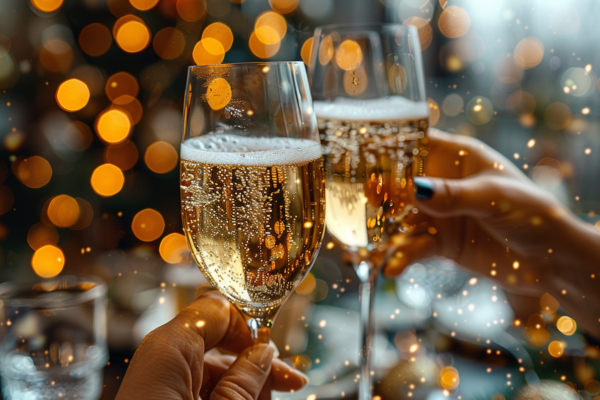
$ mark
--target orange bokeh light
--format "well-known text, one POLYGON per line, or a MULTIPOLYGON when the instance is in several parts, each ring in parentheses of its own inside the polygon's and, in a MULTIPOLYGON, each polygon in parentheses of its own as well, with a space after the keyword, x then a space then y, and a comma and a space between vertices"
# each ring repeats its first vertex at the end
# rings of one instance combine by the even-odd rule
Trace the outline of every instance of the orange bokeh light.
POLYGON ((425 50, 431 44, 433 37, 433 30, 428 22, 424 19, 420 17, 415 16, 404 21, 403 25, 408 26, 415 26, 418 32, 421 50, 425 50))
POLYGON ((163 217, 158 211, 149 208, 138 212, 134 217, 131 226, 133 232, 137 238, 143 241, 148 242, 158 239, 162 234, 165 227, 165 223, 163 217))
POLYGON ((188 22, 194 22, 199 20, 204 17, 206 11, 206 7, 205 0, 177 0, 176 6, 177 12, 182 19, 188 22))
POLYGON ((114 100, 112 108, 119 109, 126 112, 130 119, 133 125, 137 124, 141 119, 143 112, 143 108, 140 102, 135 97, 128 95, 123 95, 114 100))
POLYGON ((44 186, 50 181, 52 174, 52 169, 50 163, 44 158, 37 156, 33 156, 18 162, 14 170, 17 177, 25 186, 32 188, 39 188, 44 186))
POLYGON ((99 137, 104 141, 112 144, 121 142, 127 138, 131 130, 131 122, 129 116, 124 111, 114 108, 116 109, 110 109, 99 115, 96 124, 96 131, 99 137))
POLYGON ((524 69, 530 69, 535 67, 540 64, 543 59, 544 53, 544 47, 542 43, 539 39, 531 37, 526 37, 519 42, 515 48, 514 53, 514 60, 516 65, 524 69))
POLYGON ((455 368, 450 366, 445 366, 442 370, 439 377, 439 382, 441 387, 449 390, 456 389, 458 386, 460 381, 458 372, 455 368))
POLYGON ((149 44, 151 37, 149 29, 142 22, 136 21, 129 21, 122 25, 118 30, 115 39, 121 49, 129 53, 136 53, 145 49, 149 44))
POLYGON ((63 4, 63 0, 31 0, 31 3, 39 10, 45 12, 52 12, 56 10, 63 4))
POLYGON ((136 97, 139 91, 139 86, 135 77, 129 73, 123 72, 118 72, 109 77, 106 83, 105 88, 105 92, 110 101, 114 101, 118 98, 124 95, 129 95, 133 97, 136 97))
POLYGON ((301 57, 304 62, 307 66, 310 66, 311 58, 312 47, 313 45, 314 39, 315 38, 311 37, 310 38, 306 40, 302 46, 301 51, 301 57))
POLYGON ((276 12, 268 11, 260 15, 255 22, 255 26, 254 33, 257 39, 265 45, 273 45, 282 41, 287 32, 287 24, 284 18, 276 12))
POLYGON ((75 199, 67 195, 60 195, 53 198, 48 205, 47 213, 48 217, 53 224, 58 227, 69 227, 77 222, 80 216, 80 212, 79 205, 75 199))
POLYGON ((46 245, 56 245, 59 239, 59 235, 57 229, 51 226, 49 226, 41 222, 38 222, 31 227, 28 232, 27 237, 27 241, 30 246, 34 251, 46 245))
POLYGON ((222 109, 230 102, 232 95, 231 87, 227 81, 223 78, 217 78, 209 84, 207 89, 206 96, 207 101, 209 105, 213 110, 217 110, 222 109))
POLYGON ((226 53, 231 47, 233 43, 234 38, 233 34, 231 30, 226 24, 219 22, 215 22, 205 28, 202 34, 202 39, 211 38, 218 40, 222 45, 226 53))
POLYGON ((332 36, 328 35, 323 38, 320 44, 319 51, 319 60, 320 64, 324 66, 328 64, 333 57, 334 49, 333 41, 332 36))
POLYGON ((169 60, 175 59, 181 55, 185 48, 185 37, 177 28, 167 27, 156 33, 153 40, 153 47, 155 51, 162 59, 169 60))
POLYGON ((552 341, 548 346, 548 351, 552 357, 559 358, 564 354, 565 344, 564 346, 563 342, 557 341, 552 341))
POLYGON ((450 38, 457 38, 466 34, 470 27, 471 21, 467 11, 463 8, 455 6, 447 6, 441 14, 438 21, 438 26, 442 34, 450 38))
POLYGON ((74 54, 70 45, 60 39, 54 39, 49 41, 46 45, 41 48, 39 55, 40 62, 45 69, 53 73, 63 73, 68 71, 72 66, 74 59, 74 54))
POLYGON ((256 57, 264 59, 269 58, 275 55, 279 51, 280 47, 280 42, 275 42, 277 43, 271 45, 267 45, 260 41, 257 37, 255 32, 252 33, 249 39, 249 47, 251 51, 256 57))
POLYGON ((225 51, 223 45, 217 40, 213 38, 205 38, 197 42, 193 50, 193 56, 194 62, 198 65, 205 65, 218 64, 222 63, 225 55, 225 51))
POLYGON ((339 67, 346 71, 351 71, 356 69, 362 63, 363 55, 362 51, 359 44, 352 40, 344 40, 339 46, 336 53, 336 60, 339 67))
POLYGON ((298 6, 300 0, 269 0, 269 4, 274 11, 281 14, 287 14, 293 12, 298 6))
POLYGON ((37 275, 44 278, 50 278, 59 274, 62 270, 65 264, 65 258, 61 249, 52 245, 45 245, 35 251, 31 261, 32 268, 37 275))
POLYGON ((70 79, 63 82, 58 88, 56 94, 56 101, 61 108, 66 111, 72 112, 80 110, 87 105, 90 97, 90 92, 88 86, 82 81, 78 79, 70 79))
POLYGON ((124 184, 124 176, 122 171, 117 166, 107 163, 98 167, 93 171, 90 182, 93 189, 98 195, 105 197, 109 197, 118 193, 122 188, 124 184))
POLYGON ((177 264, 181 262, 189 251, 185 237, 179 233, 172 233, 162 238, 159 248, 159 252, 161 256, 164 261, 170 264, 177 264))
POLYGON ((112 39, 110 31, 107 27, 99 23, 93 23, 83 28, 79 36, 79 44, 81 48, 87 55, 96 57, 105 54, 109 49, 112 43, 112 39))
POLYGON ((146 151, 144 156, 144 160, 149 169, 156 173, 162 174, 167 173, 174 169, 176 167, 178 160, 178 154, 174 147, 169 143, 162 141, 157 141, 149 146, 146 151))
POLYGON ((146 11, 151 9, 157 5, 158 1, 159 0, 129 0, 132 6, 141 11, 146 11))

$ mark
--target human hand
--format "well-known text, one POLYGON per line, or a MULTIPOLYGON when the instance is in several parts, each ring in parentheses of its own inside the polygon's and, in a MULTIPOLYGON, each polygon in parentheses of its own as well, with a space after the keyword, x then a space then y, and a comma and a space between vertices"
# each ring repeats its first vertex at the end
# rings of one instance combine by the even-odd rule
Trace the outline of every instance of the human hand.
POLYGON ((266 344, 252 345, 249 331, 241 315, 218 292, 212 291, 203 295, 183 310, 171 321, 148 334, 135 353, 119 390, 116 400, 142 399, 195 400, 199 398, 217 400, 257 399, 270 375, 272 390, 283 391, 298 390, 309 382, 305 376, 278 359, 273 359, 273 348, 266 344), (215 356, 204 354, 214 347, 238 354, 237 358, 227 355, 215 356))
MULTIPOLYGON (((425 166, 425 178, 416 178, 416 206, 419 211, 410 221, 416 228, 408 234, 395 237, 396 255, 386 267, 386 275, 395 276, 411 263, 433 256, 444 256, 477 273, 493 277, 509 288, 524 294, 542 294, 553 289, 561 293, 562 275, 557 269, 573 261, 575 247, 572 238, 581 235, 582 224, 552 196, 537 186, 505 157, 476 139, 457 135, 452 135, 431 129, 429 133, 429 153, 425 166)), ((591 230, 583 228, 589 234, 591 230)))

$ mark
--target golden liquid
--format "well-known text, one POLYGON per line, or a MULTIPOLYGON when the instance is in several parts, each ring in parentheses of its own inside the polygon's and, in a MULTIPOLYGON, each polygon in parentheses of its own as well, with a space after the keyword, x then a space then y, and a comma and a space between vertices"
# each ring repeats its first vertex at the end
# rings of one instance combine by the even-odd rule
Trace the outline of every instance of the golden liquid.
POLYGON ((347 121, 318 118, 319 133, 324 147, 326 170, 326 198, 328 210, 326 218, 327 228, 332 235, 350 250, 383 250, 391 235, 408 229, 406 218, 408 214, 417 212, 413 205, 414 199, 413 176, 421 175, 423 171, 423 159, 427 154, 427 150, 421 147, 425 144, 428 119, 424 118, 390 121, 347 121))
POLYGON ((325 220, 325 200, 323 156, 310 161, 290 164, 266 166, 262 165, 228 165, 210 164, 181 159, 181 192, 184 229, 194 259, 211 284, 241 309, 245 309, 260 314, 260 308, 275 308, 280 305, 308 273, 318 252, 323 237, 325 220))

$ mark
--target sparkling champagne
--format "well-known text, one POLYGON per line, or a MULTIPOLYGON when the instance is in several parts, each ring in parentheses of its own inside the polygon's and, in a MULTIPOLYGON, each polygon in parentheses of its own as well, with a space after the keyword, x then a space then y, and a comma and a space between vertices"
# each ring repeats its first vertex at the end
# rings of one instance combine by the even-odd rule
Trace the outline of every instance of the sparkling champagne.
POLYGON ((414 208, 413 177, 423 173, 423 158, 428 154, 425 148, 428 123, 428 107, 426 103, 415 103, 400 96, 385 100, 350 100, 331 103, 315 102, 314 107, 317 118, 320 136, 323 144, 326 168, 326 198, 328 206, 326 221, 328 230, 335 238, 349 249, 382 250, 391 235, 409 229, 405 216, 418 211, 414 208))
POLYGON ((181 195, 184 230, 195 261, 212 285, 241 309, 274 309, 281 304, 308 272, 318 252, 324 232, 325 210, 324 168, 320 145, 315 141, 287 138, 248 138, 223 134, 214 134, 186 140, 181 146, 181 195))

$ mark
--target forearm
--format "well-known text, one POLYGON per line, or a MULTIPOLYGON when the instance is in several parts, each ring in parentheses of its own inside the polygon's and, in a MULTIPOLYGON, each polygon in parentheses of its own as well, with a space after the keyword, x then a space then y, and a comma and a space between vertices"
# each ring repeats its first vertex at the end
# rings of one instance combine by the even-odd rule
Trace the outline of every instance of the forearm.
POLYGON ((583 222, 570 215, 565 217, 562 232, 556 232, 556 236, 564 239, 557 247, 558 253, 551 272, 553 276, 551 282, 552 294, 565 309, 569 311, 579 324, 588 334, 600 338, 600 232, 591 225, 583 222))

